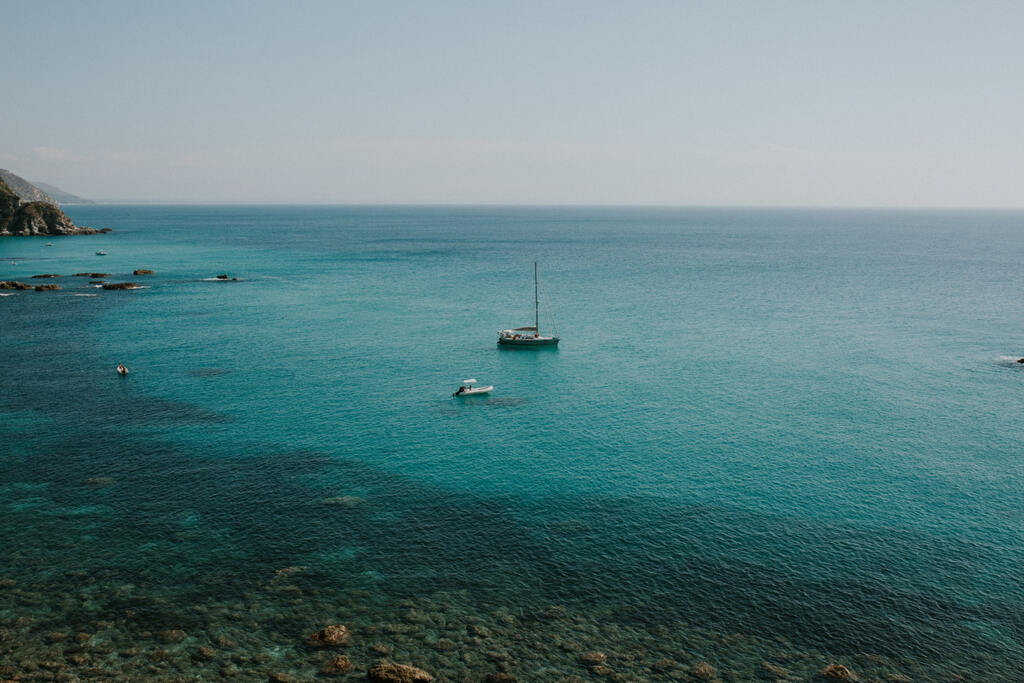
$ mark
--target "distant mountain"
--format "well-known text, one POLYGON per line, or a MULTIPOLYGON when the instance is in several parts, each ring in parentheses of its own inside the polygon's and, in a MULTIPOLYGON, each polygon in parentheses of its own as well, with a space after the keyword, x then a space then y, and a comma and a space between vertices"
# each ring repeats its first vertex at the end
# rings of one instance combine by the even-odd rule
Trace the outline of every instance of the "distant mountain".
POLYGON ((43 202, 55 205, 58 205, 58 201, 53 197, 26 180, 6 169, 0 169, 0 179, 24 202, 43 202))
POLYGON ((38 181, 33 181, 31 184, 48 194, 61 204, 94 204, 95 202, 91 200, 83 198, 65 191, 52 185, 38 181))

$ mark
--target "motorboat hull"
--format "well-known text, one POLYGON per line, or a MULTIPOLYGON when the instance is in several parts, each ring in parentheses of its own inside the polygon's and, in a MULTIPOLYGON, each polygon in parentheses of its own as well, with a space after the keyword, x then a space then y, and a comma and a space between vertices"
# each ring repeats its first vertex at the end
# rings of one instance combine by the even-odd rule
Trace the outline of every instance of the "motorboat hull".
POLYGON ((482 387, 476 387, 458 392, 454 392, 453 396, 458 397, 488 394, 494 389, 493 385, 489 385, 482 387))

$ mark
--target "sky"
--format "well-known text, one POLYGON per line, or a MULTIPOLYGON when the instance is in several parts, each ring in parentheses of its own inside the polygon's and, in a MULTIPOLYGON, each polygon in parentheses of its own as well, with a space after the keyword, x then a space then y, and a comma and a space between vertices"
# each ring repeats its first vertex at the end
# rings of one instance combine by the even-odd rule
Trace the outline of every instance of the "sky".
POLYGON ((1024 207, 1024 2, 869 1, 546 1, 294 2, 0 0, 0 62, 4 66, 0 128, 0 168, 97 200, 202 203, 652 204, 659 205, 1024 207))

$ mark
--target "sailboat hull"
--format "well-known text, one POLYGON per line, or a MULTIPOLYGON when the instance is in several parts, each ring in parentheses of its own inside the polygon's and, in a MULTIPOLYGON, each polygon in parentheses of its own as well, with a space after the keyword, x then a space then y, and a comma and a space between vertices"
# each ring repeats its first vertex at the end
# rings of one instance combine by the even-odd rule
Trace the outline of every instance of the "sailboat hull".
POLYGON ((498 344, 504 346, 528 347, 549 346, 556 346, 559 342, 559 337, 521 337, 517 339, 505 337, 498 337, 498 344))

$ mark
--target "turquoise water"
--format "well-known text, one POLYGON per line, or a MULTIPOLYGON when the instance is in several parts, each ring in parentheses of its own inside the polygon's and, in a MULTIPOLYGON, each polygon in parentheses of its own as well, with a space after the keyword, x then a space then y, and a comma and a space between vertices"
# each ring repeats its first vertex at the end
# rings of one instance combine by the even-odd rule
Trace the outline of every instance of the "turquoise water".
POLYGON ((329 623, 345 623, 353 634, 344 652, 361 671, 382 655, 423 667, 441 679, 474 680, 504 670, 524 680, 685 678, 706 661, 727 681, 766 677, 766 663, 805 679, 830 663, 843 663, 864 679, 1024 679, 1024 430, 1019 429, 1024 371, 1011 360, 1024 354, 1024 212, 574 208, 81 206, 68 209, 75 222, 116 230, 107 236, 0 240, 0 279, 99 271, 146 286, 133 292, 95 289, 84 278, 62 277, 60 292, 21 292, 0 298, 0 607, 0 664, 6 674, 47 671, 113 676, 314 675, 332 654, 307 645, 307 635, 329 623), (500 349, 497 330, 532 321, 532 261, 537 260, 562 342, 556 350, 500 349), (490 397, 450 398, 465 376, 496 386, 490 397), (580 655, 602 651, 611 674, 580 655), (113 372, 119 361, 133 370, 126 379, 113 372))

